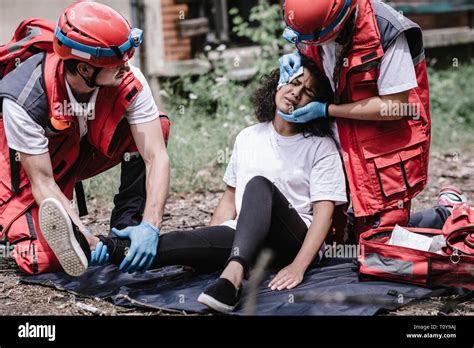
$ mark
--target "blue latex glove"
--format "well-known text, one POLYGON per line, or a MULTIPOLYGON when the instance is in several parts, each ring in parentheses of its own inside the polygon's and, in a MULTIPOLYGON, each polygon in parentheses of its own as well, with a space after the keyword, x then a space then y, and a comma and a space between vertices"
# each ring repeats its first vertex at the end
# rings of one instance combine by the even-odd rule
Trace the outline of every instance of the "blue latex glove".
POLYGON ((118 237, 123 238, 129 238, 131 241, 131 246, 125 258, 119 267, 122 272, 132 273, 138 271, 145 271, 149 269, 153 262, 156 256, 158 243, 159 241, 160 229, 143 220, 139 226, 131 226, 121 230, 112 227, 112 233, 118 237))
POLYGON ((298 50, 293 51, 295 52, 283 56, 279 59, 280 71, 280 77, 278 85, 288 84, 291 76, 298 71, 301 66, 301 56, 298 50))
POLYGON ((107 251, 107 246, 102 243, 102 241, 99 241, 96 246, 95 250, 91 252, 91 258, 89 262, 90 267, 91 266, 102 265, 107 263, 109 258, 108 249, 107 251))
POLYGON ((319 118, 326 117, 328 116, 327 107, 327 103, 323 103, 316 101, 309 103, 303 107, 296 109, 293 113, 289 114, 284 113, 278 109, 278 114, 285 120, 289 122, 298 123, 305 123, 313 120, 319 118))

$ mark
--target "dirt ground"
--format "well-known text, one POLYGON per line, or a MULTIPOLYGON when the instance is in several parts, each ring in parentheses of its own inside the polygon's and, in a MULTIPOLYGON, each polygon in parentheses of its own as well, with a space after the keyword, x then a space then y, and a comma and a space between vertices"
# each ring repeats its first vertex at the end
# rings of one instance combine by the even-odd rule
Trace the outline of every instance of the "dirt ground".
MULTIPOLYGON (((96 298, 82 298, 69 293, 42 286, 20 284, 20 275, 13 264, 3 258, 0 262, 0 315, 140 315, 144 316, 161 315, 190 315, 186 313, 163 312, 131 309, 116 306, 107 301, 96 298)), ((412 211, 417 211, 431 206, 436 199, 440 187, 447 184, 454 184, 462 188, 470 198, 474 200, 474 148, 458 153, 432 153, 430 164, 430 181, 428 186, 424 191, 413 203, 412 211)), ((205 225, 210 219, 211 214, 220 196, 220 192, 204 192, 180 195, 175 194, 170 197, 167 207, 163 231, 194 228, 205 225)), ((107 234, 109 214, 113 204, 90 200, 88 204, 90 214, 84 221, 97 233, 107 234)), ((387 315, 436 315, 440 306, 446 302, 448 298, 434 298, 416 303, 390 313, 387 315)), ((459 306, 451 315, 474 315, 474 301, 459 306)))

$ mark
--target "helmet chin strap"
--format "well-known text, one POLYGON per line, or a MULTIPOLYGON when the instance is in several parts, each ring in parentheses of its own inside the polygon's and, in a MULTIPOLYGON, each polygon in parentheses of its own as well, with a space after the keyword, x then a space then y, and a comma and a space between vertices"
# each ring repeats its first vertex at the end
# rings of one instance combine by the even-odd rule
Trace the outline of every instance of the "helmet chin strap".
POLYGON ((77 73, 81 76, 89 88, 100 88, 104 86, 99 85, 96 83, 96 79, 102 68, 98 68, 94 67, 94 71, 92 75, 89 79, 82 75, 78 69, 77 68, 77 73))

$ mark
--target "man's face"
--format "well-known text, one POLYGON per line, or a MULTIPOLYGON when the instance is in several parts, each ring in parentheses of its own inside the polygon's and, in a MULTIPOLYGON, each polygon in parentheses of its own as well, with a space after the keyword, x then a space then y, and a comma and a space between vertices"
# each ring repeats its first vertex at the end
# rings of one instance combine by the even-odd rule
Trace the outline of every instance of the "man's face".
POLYGON ((122 82, 125 74, 130 71, 130 66, 127 62, 119 66, 107 68, 103 68, 97 76, 96 82, 99 86, 114 87, 119 86, 122 82))

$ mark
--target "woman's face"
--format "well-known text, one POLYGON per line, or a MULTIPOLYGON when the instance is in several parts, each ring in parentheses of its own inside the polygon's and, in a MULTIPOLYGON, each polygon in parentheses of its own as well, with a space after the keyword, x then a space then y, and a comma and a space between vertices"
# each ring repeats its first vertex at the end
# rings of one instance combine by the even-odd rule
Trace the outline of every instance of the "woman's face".
POLYGON ((284 113, 291 114, 297 109, 302 107, 316 99, 315 88, 316 80, 305 67, 303 70, 303 75, 296 78, 291 82, 289 84, 285 85, 278 90, 275 97, 276 108, 284 113))

